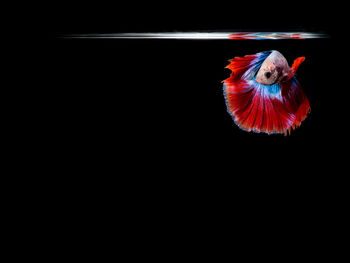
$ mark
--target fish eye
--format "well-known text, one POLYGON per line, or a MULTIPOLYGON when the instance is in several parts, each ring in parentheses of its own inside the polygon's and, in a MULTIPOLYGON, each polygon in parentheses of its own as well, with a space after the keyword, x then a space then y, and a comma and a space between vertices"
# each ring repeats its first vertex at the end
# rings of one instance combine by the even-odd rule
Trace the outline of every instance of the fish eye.
POLYGON ((266 78, 270 78, 271 74, 270 72, 265 72, 265 74, 264 74, 266 78))

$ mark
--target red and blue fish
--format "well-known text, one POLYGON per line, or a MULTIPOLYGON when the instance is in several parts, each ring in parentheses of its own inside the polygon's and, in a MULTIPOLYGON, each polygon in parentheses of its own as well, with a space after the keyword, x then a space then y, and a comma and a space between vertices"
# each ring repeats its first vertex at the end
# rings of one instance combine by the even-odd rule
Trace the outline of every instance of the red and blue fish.
POLYGON ((293 65, 289 67, 287 60, 279 51, 272 50, 242 57, 235 57, 226 68, 232 71, 230 77, 223 81, 223 87, 227 108, 235 123, 243 130, 269 134, 278 133, 287 135, 293 129, 300 126, 311 110, 309 102, 307 97, 294 75, 299 67, 306 57, 299 57, 295 59, 293 65))

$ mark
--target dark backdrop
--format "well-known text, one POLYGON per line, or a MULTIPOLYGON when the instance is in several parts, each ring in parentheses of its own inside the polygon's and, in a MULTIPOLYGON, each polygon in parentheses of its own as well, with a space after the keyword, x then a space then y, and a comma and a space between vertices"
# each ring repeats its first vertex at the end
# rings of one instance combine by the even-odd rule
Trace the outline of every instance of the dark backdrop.
MULTIPOLYGON (((56 238, 62 236, 66 247, 71 244, 75 251, 86 242, 91 251, 96 251, 95 239, 105 248, 115 244, 108 238, 99 238, 102 232, 119 242, 118 247, 130 252, 127 256, 158 254, 169 249, 168 238, 193 249, 197 237, 205 242, 215 240, 226 247, 228 238, 252 252, 251 239, 261 246, 267 243, 269 237, 279 241, 286 237, 293 242, 292 250, 284 255, 294 255, 304 244, 313 256, 329 251, 328 243, 340 238, 327 237, 329 233, 344 233, 339 223, 345 210, 341 201, 346 200, 346 170, 341 170, 340 164, 347 164, 347 129, 343 109, 347 107, 346 85, 339 85, 348 76, 342 73, 339 61, 343 60, 347 50, 342 47, 339 27, 347 18, 329 2, 313 4, 309 2, 250 2, 246 4, 210 2, 187 3, 167 2, 154 4, 133 2, 121 5, 116 0, 114 5, 51 5, 41 22, 46 29, 46 40, 42 48, 44 59, 42 70, 36 73, 44 81, 37 94, 40 128, 36 130, 44 145, 43 151, 44 157, 36 161, 48 170, 36 184, 48 194, 38 195, 38 203, 47 202, 40 210, 46 214, 37 222, 50 224, 46 235, 56 238), (236 126, 227 112, 222 92, 222 82, 231 72, 224 68, 231 58, 273 49, 279 50, 291 64, 296 57, 305 56, 306 60, 299 68, 297 76, 311 103, 312 113, 290 136, 247 133, 236 126), (56 36, 67 33, 159 32, 192 31, 198 30, 247 31, 310 31, 330 34, 330 38, 314 40, 239 41, 233 40, 143 40, 61 39, 56 36), (220 233, 227 237, 210 238, 220 233), (147 243, 157 250, 149 249, 147 243), (52 227, 58 234, 51 233, 52 227), (317 249, 312 250, 311 242, 317 249)), ((176 250, 167 255, 178 255, 182 249, 175 246, 176 250)), ((285 247, 285 242, 278 242, 285 247)))
POLYGON ((47 107, 54 110, 46 116, 51 122, 55 142, 67 148, 68 154, 77 151, 113 159, 121 156, 129 160, 157 167, 161 162, 173 167, 181 167, 184 163, 196 168, 209 166, 214 170, 222 166, 242 167, 247 170, 268 165, 268 172, 274 164, 280 164, 284 171, 296 171, 305 166, 313 169, 320 159, 331 154, 327 147, 337 144, 332 120, 337 103, 330 89, 334 83, 334 54, 338 33, 329 22, 329 16, 335 12, 331 7, 319 9, 298 4, 292 7, 268 6, 264 3, 251 7, 229 4, 220 6, 200 3, 196 6, 173 6, 145 5, 104 7, 96 6, 53 7, 47 14, 46 74, 47 78, 47 107), (224 68, 231 58, 273 49, 280 51, 287 59, 290 65, 296 57, 305 56, 306 60, 299 68, 297 76, 311 103, 311 114, 290 136, 247 133, 236 126, 227 112, 222 92, 221 81, 229 76, 230 71, 224 68), (69 33, 157 32, 196 31, 306 31, 329 34, 330 38, 309 40, 267 40, 257 41, 235 40, 115 40, 93 39, 62 39, 56 37, 69 33))

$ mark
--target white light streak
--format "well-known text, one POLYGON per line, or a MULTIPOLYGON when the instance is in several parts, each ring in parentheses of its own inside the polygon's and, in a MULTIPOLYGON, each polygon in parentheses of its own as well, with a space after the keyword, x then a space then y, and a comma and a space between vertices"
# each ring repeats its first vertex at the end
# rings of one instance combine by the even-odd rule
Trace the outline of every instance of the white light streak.
POLYGON ((201 40, 212 40, 219 39, 223 40, 227 39, 232 40, 261 40, 296 39, 308 39, 327 38, 327 35, 322 33, 300 32, 174 32, 162 33, 120 33, 98 34, 77 34, 65 35, 61 37, 66 38, 109 39, 178 39, 201 40))

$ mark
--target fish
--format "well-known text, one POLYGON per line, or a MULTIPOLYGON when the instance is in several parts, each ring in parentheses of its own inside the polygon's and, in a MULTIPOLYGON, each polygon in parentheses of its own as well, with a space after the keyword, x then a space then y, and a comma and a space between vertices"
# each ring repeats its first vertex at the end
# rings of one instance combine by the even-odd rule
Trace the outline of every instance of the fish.
POLYGON ((229 78, 223 80, 223 91, 228 113, 230 114, 234 122, 243 130, 249 132, 273 134, 282 134, 286 135, 291 134, 291 131, 299 127, 311 111, 310 103, 295 75, 300 65, 305 61, 305 57, 297 57, 290 68, 285 57, 278 50, 271 50, 241 57, 236 57, 230 60, 226 68, 232 71, 229 78))

